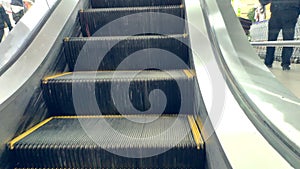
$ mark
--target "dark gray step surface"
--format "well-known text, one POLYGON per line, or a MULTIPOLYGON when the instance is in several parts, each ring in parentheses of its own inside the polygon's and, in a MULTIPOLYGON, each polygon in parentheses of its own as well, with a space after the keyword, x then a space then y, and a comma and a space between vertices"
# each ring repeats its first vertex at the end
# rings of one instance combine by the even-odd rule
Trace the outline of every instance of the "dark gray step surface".
POLYGON ((77 72, 61 74, 43 79, 42 84, 45 99, 54 113, 62 113, 66 115, 76 115, 123 114, 150 114, 154 113, 175 114, 191 114, 195 112, 197 108, 194 102, 196 96, 195 89, 195 77, 193 71, 187 70, 172 70, 168 71, 150 70, 142 71, 119 71, 77 72))
POLYGON ((178 5, 182 4, 182 0, 91 0, 91 4, 92 8, 104 8, 123 7, 134 7, 151 6, 157 6, 174 5, 178 5))
POLYGON ((190 52, 188 36, 184 33, 179 35, 170 35, 162 36, 164 35, 132 36, 127 37, 123 36, 97 37, 70 37, 64 39, 64 49, 67 62, 71 71, 85 71, 108 70, 142 70, 146 68, 154 68, 163 70, 180 69, 186 69, 190 68, 191 62, 189 56, 191 52, 190 52))
POLYGON ((88 9, 79 11, 80 22, 83 36, 130 36, 140 34, 183 34, 185 31, 185 11, 183 5, 176 5, 174 6, 145 7, 138 7, 116 8, 108 8, 88 9))
POLYGON ((136 169, 151 168, 182 168, 201 169, 204 165, 204 144, 201 137, 200 132, 192 116, 160 116, 157 118, 154 116, 84 116, 74 117, 54 117, 46 120, 10 142, 9 147, 13 154, 16 160, 16 168, 121 168, 132 168, 136 169))

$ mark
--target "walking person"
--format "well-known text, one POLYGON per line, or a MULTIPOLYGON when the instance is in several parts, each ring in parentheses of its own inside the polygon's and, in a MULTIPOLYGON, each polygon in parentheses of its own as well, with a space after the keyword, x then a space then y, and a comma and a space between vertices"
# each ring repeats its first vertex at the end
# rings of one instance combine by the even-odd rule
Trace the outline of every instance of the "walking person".
MULTIPOLYGON (((268 41, 276 41, 278 37, 280 30, 282 30, 283 40, 294 40, 295 28, 299 14, 300 8, 300 0, 259 0, 260 2, 263 6, 269 3, 271 3, 270 12, 271 10, 271 18, 269 19, 268 28, 268 41)), ((282 61, 281 65, 283 70, 290 70, 290 59, 293 52, 293 47, 283 47, 282 54, 282 61)), ((267 67, 271 68, 274 60, 274 57, 275 47, 267 47, 267 51, 264 63, 267 67)))
POLYGON ((6 13, 6 12, 1 3, 0 4, 0 41, 1 43, 4 34, 5 22, 7 26, 8 26, 9 30, 12 30, 12 26, 9 18, 7 14, 6 13))

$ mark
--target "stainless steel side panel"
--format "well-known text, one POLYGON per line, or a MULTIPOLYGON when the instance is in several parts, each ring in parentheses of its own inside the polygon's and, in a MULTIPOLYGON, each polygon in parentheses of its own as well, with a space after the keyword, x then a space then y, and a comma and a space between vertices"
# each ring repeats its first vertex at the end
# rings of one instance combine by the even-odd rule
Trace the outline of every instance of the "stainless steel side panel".
MULTIPOLYGON (((291 168, 299 163, 297 153, 298 146, 300 141, 299 136, 300 123, 296 122, 299 118, 299 100, 280 84, 257 56, 247 40, 239 21, 235 15, 231 6, 230 1, 220 0, 186 0, 189 28, 189 33, 191 40, 191 46, 193 51, 198 81, 208 113, 214 127, 214 131, 208 132, 204 129, 206 139, 210 138, 211 133, 216 133, 228 161, 233 168, 291 168)), ((209 167, 214 168, 223 168, 219 165, 214 165, 219 163, 216 153, 210 152, 213 148, 210 142, 206 142, 209 167)))
MULTIPOLYGON (((71 31, 77 17, 78 10, 83 8, 84 4, 88 4, 88 1, 70 0, 62 0, 57 6, 39 32, 19 58, 1 75, 0 80, 0 155, 0 168, 7 163, 7 158, 4 153, 6 148, 6 144, 12 139, 20 125, 20 121, 24 118, 24 113, 33 94, 36 90, 40 88, 40 81, 53 64, 59 54, 64 36, 67 36, 71 31)), ((36 116, 33 114, 29 114, 29 116, 36 116)))

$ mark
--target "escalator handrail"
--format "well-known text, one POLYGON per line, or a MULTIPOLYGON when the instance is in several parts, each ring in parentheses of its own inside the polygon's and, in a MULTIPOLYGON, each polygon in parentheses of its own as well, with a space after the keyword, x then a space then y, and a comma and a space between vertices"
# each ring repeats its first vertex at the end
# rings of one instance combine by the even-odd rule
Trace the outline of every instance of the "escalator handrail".
POLYGON ((214 43, 220 67, 222 67, 224 73, 224 77, 233 94, 249 119, 266 139, 281 155, 286 160, 293 166, 297 168, 300 163, 300 124, 295 120, 300 118, 299 109, 300 111, 300 100, 279 82, 271 72, 266 68, 249 43, 246 36, 242 37, 243 31, 240 24, 233 11, 227 9, 232 8, 230 2, 218 0, 203 0, 207 5, 202 9, 212 18, 209 18, 209 26, 213 35, 211 39, 214 43), (220 12, 216 15, 216 11, 220 12))
MULTIPOLYGON (((291 168, 291 166, 266 140, 260 132, 248 118, 233 95, 229 88, 230 84, 225 82, 229 79, 223 77, 224 71, 218 61, 218 58, 222 56, 216 48, 212 33, 209 23, 209 19, 214 19, 218 24, 218 29, 225 29, 223 23, 218 19, 222 18, 219 11, 214 11, 212 15, 217 18, 210 18, 206 10, 207 6, 203 0, 190 0, 184 2, 187 10, 188 34, 190 41, 194 66, 196 72, 198 84, 200 91, 197 101, 200 106, 197 109, 201 118, 197 122, 201 129, 205 144, 207 163, 208 168, 291 168)), ((242 32, 238 32, 241 37, 243 30, 240 28, 242 32)))
POLYGON ((259 42, 257 41, 258 42, 255 41, 249 43, 253 46, 265 46, 274 47, 278 46, 283 47, 300 47, 300 40, 285 40, 283 41, 260 41, 259 42))
POLYGON ((39 0, 25 14, 14 28, 8 35, 2 43, 0 43, 0 52, 2 56, 0 58, 0 76, 21 56, 25 49, 29 46, 31 42, 40 30, 46 21, 60 1, 61 0, 39 0))

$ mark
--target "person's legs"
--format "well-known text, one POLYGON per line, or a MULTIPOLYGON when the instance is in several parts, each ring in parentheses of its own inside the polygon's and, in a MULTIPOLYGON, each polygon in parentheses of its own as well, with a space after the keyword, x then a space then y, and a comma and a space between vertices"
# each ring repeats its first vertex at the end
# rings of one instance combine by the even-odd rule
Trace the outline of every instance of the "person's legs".
MULTIPOLYGON (((281 28, 281 25, 279 21, 278 22, 278 18, 277 14, 273 14, 272 12, 272 15, 269 21, 268 26, 268 41, 276 41, 281 28)), ((267 47, 266 57, 265 58, 265 62, 264 62, 266 66, 271 67, 274 60, 274 57, 275 47, 267 47)))
MULTIPOLYGON (((282 32, 283 36, 283 40, 294 40, 295 28, 295 26, 297 22, 298 15, 298 11, 295 10, 294 12, 293 10, 288 12, 287 11, 285 18, 282 19, 284 19, 283 24, 282 32), (286 18, 288 18, 287 20, 286 18)), ((289 70, 290 60, 291 56, 293 52, 293 47, 284 47, 282 51, 282 61, 281 66, 282 66, 284 70, 289 70)))
POLYGON ((4 33, 4 29, 0 29, 0 41, 1 43, 4 33))

